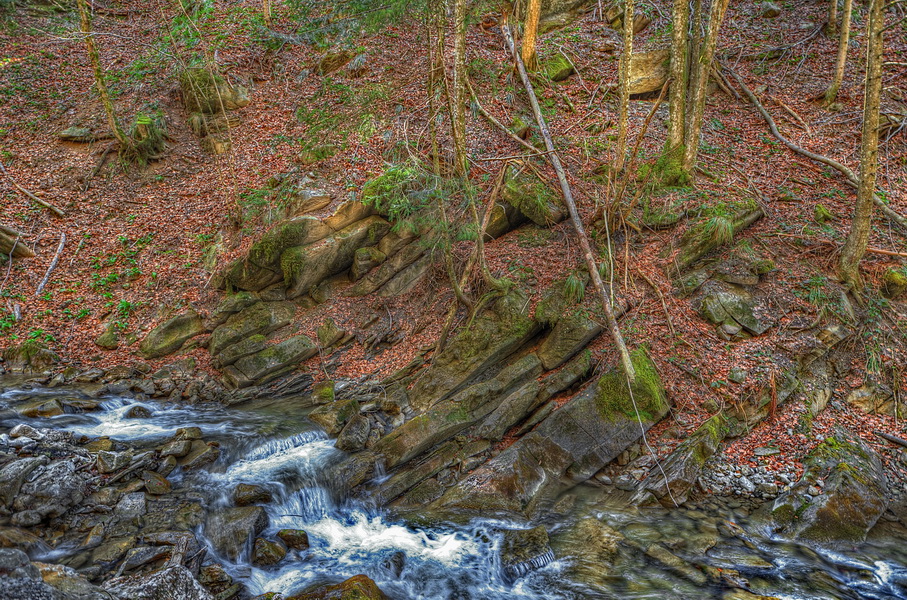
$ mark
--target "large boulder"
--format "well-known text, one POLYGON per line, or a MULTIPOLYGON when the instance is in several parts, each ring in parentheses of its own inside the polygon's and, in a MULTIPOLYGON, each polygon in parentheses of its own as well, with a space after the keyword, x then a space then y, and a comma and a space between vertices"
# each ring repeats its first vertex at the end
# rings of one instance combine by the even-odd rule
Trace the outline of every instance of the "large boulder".
POLYGON ((497 400, 528 379, 534 379, 540 372, 538 359, 532 354, 502 370, 497 376, 473 385, 447 399, 436 403, 421 414, 408 421, 377 442, 371 449, 376 453, 383 456, 386 468, 391 468, 406 462, 452 437, 491 413, 497 406, 497 400))
POLYGON ((816 447, 804 461, 805 471, 800 481, 789 491, 778 497, 772 505, 767 505, 762 511, 767 512, 774 532, 787 537, 824 544, 850 544, 863 541, 868 533, 888 507, 888 484, 883 463, 875 452, 846 430, 839 430, 834 437, 830 437, 816 447))
POLYGON ((633 53, 630 62, 630 78, 629 89, 631 95, 642 94, 659 91, 667 80, 670 69, 670 50, 654 50, 646 52, 633 53))
POLYGON ((43 582, 37 568, 29 562, 28 556, 20 550, 14 549, 0 549, 0 598, 7 600, 68 600, 59 591, 43 582))
POLYGON ((485 370, 505 360, 515 351, 535 336, 541 327, 527 315, 528 302, 521 293, 515 291, 497 300, 492 309, 487 310, 475 319, 470 327, 456 336, 440 354, 435 357, 432 367, 420 377, 409 393, 411 405, 418 410, 423 410, 447 398, 485 370))
POLYGON ((298 335, 287 339, 277 344, 268 347, 255 354, 239 359, 235 364, 236 368, 253 381, 260 381, 270 375, 288 367, 293 366, 317 354, 317 346, 308 336, 298 335))
POLYGON ((272 227, 258 240, 252 244, 245 258, 233 262, 227 269, 225 279, 239 289, 257 291, 284 280, 281 268, 281 257, 285 251, 291 248, 313 244, 330 236, 335 231, 332 227, 321 220, 311 217, 306 216, 295 218, 272 227))
POLYGON ((289 302, 259 302, 229 317, 225 323, 214 330, 209 343, 209 350, 212 355, 220 354, 224 349, 249 337, 258 334, 266 334, 286 325, 290 322, 295 313, 295 305, 289 302))
POLYGON ((567 485, 581 483, 615 458, 667 413, 669 404, 655 366, 643 350, 636 350, 630 354, 637 374, 630 393, 624 372, 618 368, 612 369, 549 416, 536 428, 450 489, 438 502, 439 507, 488 512, 535 513, 567 485))
POLYGON ((281 257, 281 268, 286 286, 288 298, 294 298, 310 292, 316 285, 328 277, 346 270, 352 266, 356 251, 362 247, 375 245, 390 229, 390 223, 378 216, 372 216, 352 224, 330 236, 313 244, 294 247, 284 251, 281 257))
POLYGON ((12 518, 15 525, 18 516, 25 514, 36 515, 42 519, 61 515, 72 506, 82 501, 87 491, 87 473, 78 471, 72 460, 59 460, 33 473, 21 487, 19 492, 12 504, 12 509, 20 512, 12 518))
POLYGON ((200 334, 205 333, 206 329, 201 318, 193 309, 174 317, 155 327, 140 343, 139 348, 143 356, 148 359, 158 358, 175 352, 181 348, 186 341, 200 334))

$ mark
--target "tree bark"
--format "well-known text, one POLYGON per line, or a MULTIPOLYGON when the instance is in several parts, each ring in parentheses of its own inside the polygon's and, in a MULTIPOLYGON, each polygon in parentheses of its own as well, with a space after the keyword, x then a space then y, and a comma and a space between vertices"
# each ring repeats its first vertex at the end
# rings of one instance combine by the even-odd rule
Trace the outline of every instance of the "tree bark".
POLYGON ((884 0, 872 0, 867 28, 866 74, 864 101, 859 186, 857 192, 857 200, 849 234, 842 250, 839 267, 841 280, 857 290, 863 286, 859 273, 859 264, 866 251, 870 230, 878 165, 878 135, 881 90, 882 86, 882 73, 884 14, 884 0))
POLYGON ((545 142, 550 162, 556 173, 588 270, 600 298, 608 329, 618 351, 624 371, 630 383, 635 382, 635 371, 625 343, 621 333, 611 304, 610 291, 601 278, 590 244, 580 217, 562 164, 557 154, 548 128, 543 116, 527 72, 517 51, 508 25, 503 21, 502 30, 517 67, 522 82, 526 90, 541 134, 545 142))
POLYGON ((528 70, 535 70, 537 67, 536 42, 540 18, 541 6, 541 0, 529 0, 528 10, 524 28, 522 46, 522 59, 528 70))
POLYGON ((695 77, 693 78, 688 110, 691 114, 689 129, 686 133, 683 167, 686 172, 691 173, 695 167, 697 156, 706 96, 706 90, 717 43, 718 34, 730 0, 713 0, 711 8, 707 34, 695 59, 695 77))
POLYGON ((454 0, 454 27, 455 31, 454 48, 454 75, 450 101, 451 105, 451 124, 455 155, 455 172, 460 176, 466 176, 469 171, 466 150, 466 133, 465 129, 466 113, 465 107, 466 97, 466 28, 467 0, 454 0))
MULTIPOLYGON (((845 0, 843 11, 842 24, 841 28, 836 66, 832 82, 826 91, 824 97, 825 104, 829 105, 835 101, 843 80, 849 44, 851 18, 852 0, 845 0)), ((833 5, 836 6, 837 0, 833 0, 833 5)))
POLYGON ((837 32, 837 14, 838 0, 830 0, 829 6, 828 23, 827 21, 826 34, 830 37, 834 37, 837 32))
POLYGON ((131 141, 119 125, 114 109, 104 78, 104 74, 100 64, 99 54, 95 44, 91 27, 91 19, 86 0, 77 0, 80 19, 80 28, 85 40, 86 47, 94 73, 95 83, 108 120, 109 125, 115 137, 123 149, 131 146, 131 141))
POLYGON ((617 172, 622 171, 624 166, 628 134, 629 106, 629 87, 633 40, 634 6, 633 0, 624 0, 623 33, 624 45, 619 67, 619 97, 620 109, 619 113, 615 168, 617 172))
POLYGON ((688 87, 687 65, 689 18, 689 4, 687 0, 674 0, 673 13, 673 26, 671 52, 669 110, 669 126, 666 147, 667 154, 676 156, 676 152, 682 152, 684 141, 687 87, 688 87))

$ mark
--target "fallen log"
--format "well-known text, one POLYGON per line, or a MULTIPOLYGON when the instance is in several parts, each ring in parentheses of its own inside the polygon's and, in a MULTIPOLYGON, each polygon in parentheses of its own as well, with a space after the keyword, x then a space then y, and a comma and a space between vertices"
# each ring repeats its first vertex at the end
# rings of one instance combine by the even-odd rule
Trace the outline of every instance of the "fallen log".
POLYGON ((507 20, 501 22, 501 29, 514 60, 522 82, 528 95, 533 112, 548 151, 548 159, 555 171, 575 230, 579 241, 590 276, 599 295, 610 335, 620 355, 622 365, 630 384, 635 381, 635 371, 623 337, 617 323, 611 303, 610 291, 601 278, 590 244, 580 217, 563 167, 556 150, 546 122, 543 116, 535 93, 524 64, 516 48, 507 20))
POLYGON ((886 440, 895 444, 900 445, 907 448, 907 440, 882 432, 875 432, 876 435, 886 440))
POLYGON ((11 255, 11 258, 30 258, 35 256, 34 252, 22 242, 22 233, 7 227, 0 225, 0 253, 11 255))

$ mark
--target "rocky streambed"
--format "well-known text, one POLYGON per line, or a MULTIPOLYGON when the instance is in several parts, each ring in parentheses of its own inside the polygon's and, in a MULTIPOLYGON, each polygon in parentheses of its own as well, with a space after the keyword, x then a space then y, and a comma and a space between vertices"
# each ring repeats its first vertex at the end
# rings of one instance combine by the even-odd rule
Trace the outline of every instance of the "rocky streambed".
MULTIPOLYGON (((831 502, 820 494, 805 501, 794 495, 800 482, 758 510, 759 496, 710 497, 673 509, 632 507, 632 490, 622 490, 599 477, 573 489, 535 521, 417 506, 389 513, 367 497, 351 497, 341 475, 347 457, 323 431, 306 418, 308 400, 259 400, 237 408, 142 401, 122 396, 91 398, 72 388, 42 389, 24 385, 1 393, 0 410, 0 598, 238 599, 249 598, 712 598, 907 598, 907 532, 896 513, 886 509, 867 537, 822 544, 789 541, 796 528, 779 529, 770 511, 819 512, 831 502)), ((839 475, 807 472, 802 483, 807 495, 853 473, 845 468, 839 475)), ((874 466, 868 454, 858 469, 865 473, 874 466)), ((376 474, 377 489, 389 476, 376 474)))

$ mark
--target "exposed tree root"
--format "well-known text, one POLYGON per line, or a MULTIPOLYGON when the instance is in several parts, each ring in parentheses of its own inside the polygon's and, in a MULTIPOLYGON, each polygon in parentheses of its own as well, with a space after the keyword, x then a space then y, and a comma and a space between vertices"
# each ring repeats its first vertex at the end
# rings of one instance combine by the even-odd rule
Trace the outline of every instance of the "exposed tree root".
MULTIPOLYGON (((792 142, 780 133, 774 120, 755 95, 746 85, 738 74, 726 67, 723 67, 739 85, 748 99, 756 108, 768 125, 773 135, 787 147, 791 150, 801 155, 831 167, 844 175, 849 185, 855 188, 859 187, 859 180, 856 174, 845 165, 828 157, 811 152, 792 142)), ((873 201, 889 219, 895 222, 907 232, 907 218, 890 208, 878 195, 874 193, 873 201)))

